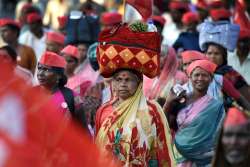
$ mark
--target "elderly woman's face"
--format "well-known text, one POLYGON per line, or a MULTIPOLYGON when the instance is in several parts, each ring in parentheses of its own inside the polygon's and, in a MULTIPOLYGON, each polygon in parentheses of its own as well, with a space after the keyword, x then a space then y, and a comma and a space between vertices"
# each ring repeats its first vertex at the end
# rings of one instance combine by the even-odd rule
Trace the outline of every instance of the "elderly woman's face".
POLYGON ((206 71, 201 68, 198 67, 194 69, 192 73, 190 79, 191 77, 191 81, 194 89, 198 90, 200 92, 207 91, 209 85, 212 79, 211 75, 210 73, 206 71))
POLYGON ((249 155, 248 156, 250 149, 250 134, 249 129, 247 126, 249 125, 238 125, 240 126, 235 126, 225 127, 222 136, 222 142, 223 150, 225 157, 228 162, 229 163, 233 165, 239 165, 245 161, 249 155))
POLYGON ((209 45, 209 46, 206 52, 206 56, 207 56, 210 61, 211 59, 211 61, 219 66, 223 64, 224 60, 223 59, 223 53, 222 55, 221 51, 217 46, 213 45, 209 45))
POLYGON ((114 77, 113 85, 114 83, 115 85, 118 97, 119 98, 123 100, 125 100, 130 97, 133 96, 136 91, 140 81, 139 82, 139 78, 133 73, 129 71, 123 70, 125 71, 119 71, 114 77))

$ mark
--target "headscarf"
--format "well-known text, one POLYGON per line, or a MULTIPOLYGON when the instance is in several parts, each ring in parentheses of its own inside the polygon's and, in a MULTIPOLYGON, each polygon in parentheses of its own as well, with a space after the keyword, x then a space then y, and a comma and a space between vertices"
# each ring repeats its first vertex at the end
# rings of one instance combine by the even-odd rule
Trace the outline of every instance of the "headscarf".
POLYGON ((188 76, 191 76, 192 72, 198 67, 199 67, 211 74, 213 74, 216 69, 217 65, 208 60, 197 60, 193 62, 188 66, 187 70, 188 76))

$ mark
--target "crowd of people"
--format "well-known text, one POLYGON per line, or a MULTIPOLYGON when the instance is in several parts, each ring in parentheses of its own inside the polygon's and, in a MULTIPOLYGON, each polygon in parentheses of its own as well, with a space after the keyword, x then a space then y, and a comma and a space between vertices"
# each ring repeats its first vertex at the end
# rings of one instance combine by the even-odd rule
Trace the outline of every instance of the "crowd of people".
POLYGON ((197 2, 176 0, 146 0, 106 1, 102 4, 91 0, 77 3, 64 0, 51 0, 47 2, 20 1, 16 7, 16 18, 0 18, 0 95, 0 166, 8 167, 21 166, 94 166, 189 167, 250 167, 250 23, 250 15, 247 11, 249 4, 243 0, 228 1, 218 0, 197 0, 197 2))

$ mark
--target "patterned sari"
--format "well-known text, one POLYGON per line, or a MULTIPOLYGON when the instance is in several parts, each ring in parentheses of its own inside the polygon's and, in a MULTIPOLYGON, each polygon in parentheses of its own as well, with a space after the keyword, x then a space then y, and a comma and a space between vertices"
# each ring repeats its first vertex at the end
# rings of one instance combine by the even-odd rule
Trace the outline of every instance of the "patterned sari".
MULTIPOLYGON (((98 112, 102 112, 102 110, 108 107, 112 107, 113 111, 107 115, 106 113, 106 118, 102 121, 101 126, 97 130, 96 143, 101 147, 104 152, 110 152, 118 158, 124 166, 139 166, 143 167, 152 166, 158 166, 171 167, 176 166, 172 151, 170 131, 164 114, 160 106, 153 102, 147 102, 145 97, 142 92, 142 84, 140 84, 137 89, 136 93, 131 97, 126 100, 117 107, 113 107, 112 105, 115 101, 112 101, 103 106, 98 112)), ((96 125, 101 124, 97 122, 96 125)))
POLYGON ((205 95, 198 100, 191 104, 186 107, 179 112, 177 118, 178 130, 175 136, 175 145, 177 149, 175 153, 176 158, 178 162, 178 167, 191 167, 192 165, 205 167, 204 166, 210 165, 212 158, 216 141, 216 138, 225 114, 224 113, 224 108, 222 102, 214 99, 208 95, 205 95))

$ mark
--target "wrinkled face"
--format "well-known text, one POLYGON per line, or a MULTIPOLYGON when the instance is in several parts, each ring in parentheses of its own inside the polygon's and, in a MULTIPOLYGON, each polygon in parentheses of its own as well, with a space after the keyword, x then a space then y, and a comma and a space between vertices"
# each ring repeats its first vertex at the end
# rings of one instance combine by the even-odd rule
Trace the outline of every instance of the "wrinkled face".
POLYGON ((218 65, 218 66, 222 65, 224 60, 223 61, 223 56, 220 50, 217 46, 213 45, 209 45, 208 49, 207 50, 206 55, 208 58, 210 60, 214 63, 218 65))
POLYGON ((118 96, 119 99, 124 100, 125 100, 130 97, 133 96, 136 91, 140 81, 139 82, 139 78, 133 73, 129 71, 123 70, 124 71, 119 71, 119 72, 115 74, 113 83, 115 86, 116 92, 118 96))
POLYGON ((49 51, 59 54, 63 47, 63 45, 57 43, 52 41, 48 41, 47 39, 46 44, 46 51, 49 51))
POLYGON ((86 59, 87 55, 87 51, 88 49, 86 45, 84 44, 78 44, 77 49, 78 47, 79 57, 80 55, 79 61, 82 62, 86 59))
POLYGON ((37 77, 40 85, 48 89, 50 89, 56 86, 57 84, 58 79, 58 75, 52 71, 51 67, 45 65, 39 64, 38 63, 38 68, 37 77))
POLYGON ((78 65, 78 60, 75 58, 69 55, 64 55, 65 61, 67 62, 65 70, 65 72, 67 76, 69 75, 73 75, 74 71, 78 65))
POLYGON ((207 90, 209 85, 212 79, 211 74, 201 68, 198 67, 194 69, 191 75, 191 81, 194 89, 200 92, 208 91, 207 90))
POLYGON ((240 125, 238 126, 224 127, 224 131, 222 135, 222 141, 223 151, 226 159, 230 164, 235 165, 243 163, 247 158, 249 153, 250 147, 250 136, 249 127, 248 129, 247 125, 240 125))
POLYGON ((1 32, 3 40, 7 43, 9 44, 12 43, 16 41, 18 37, 16 36, 18 36, 17 32, 13 30, 7 26, 5 26, 1 28, 1 32))

